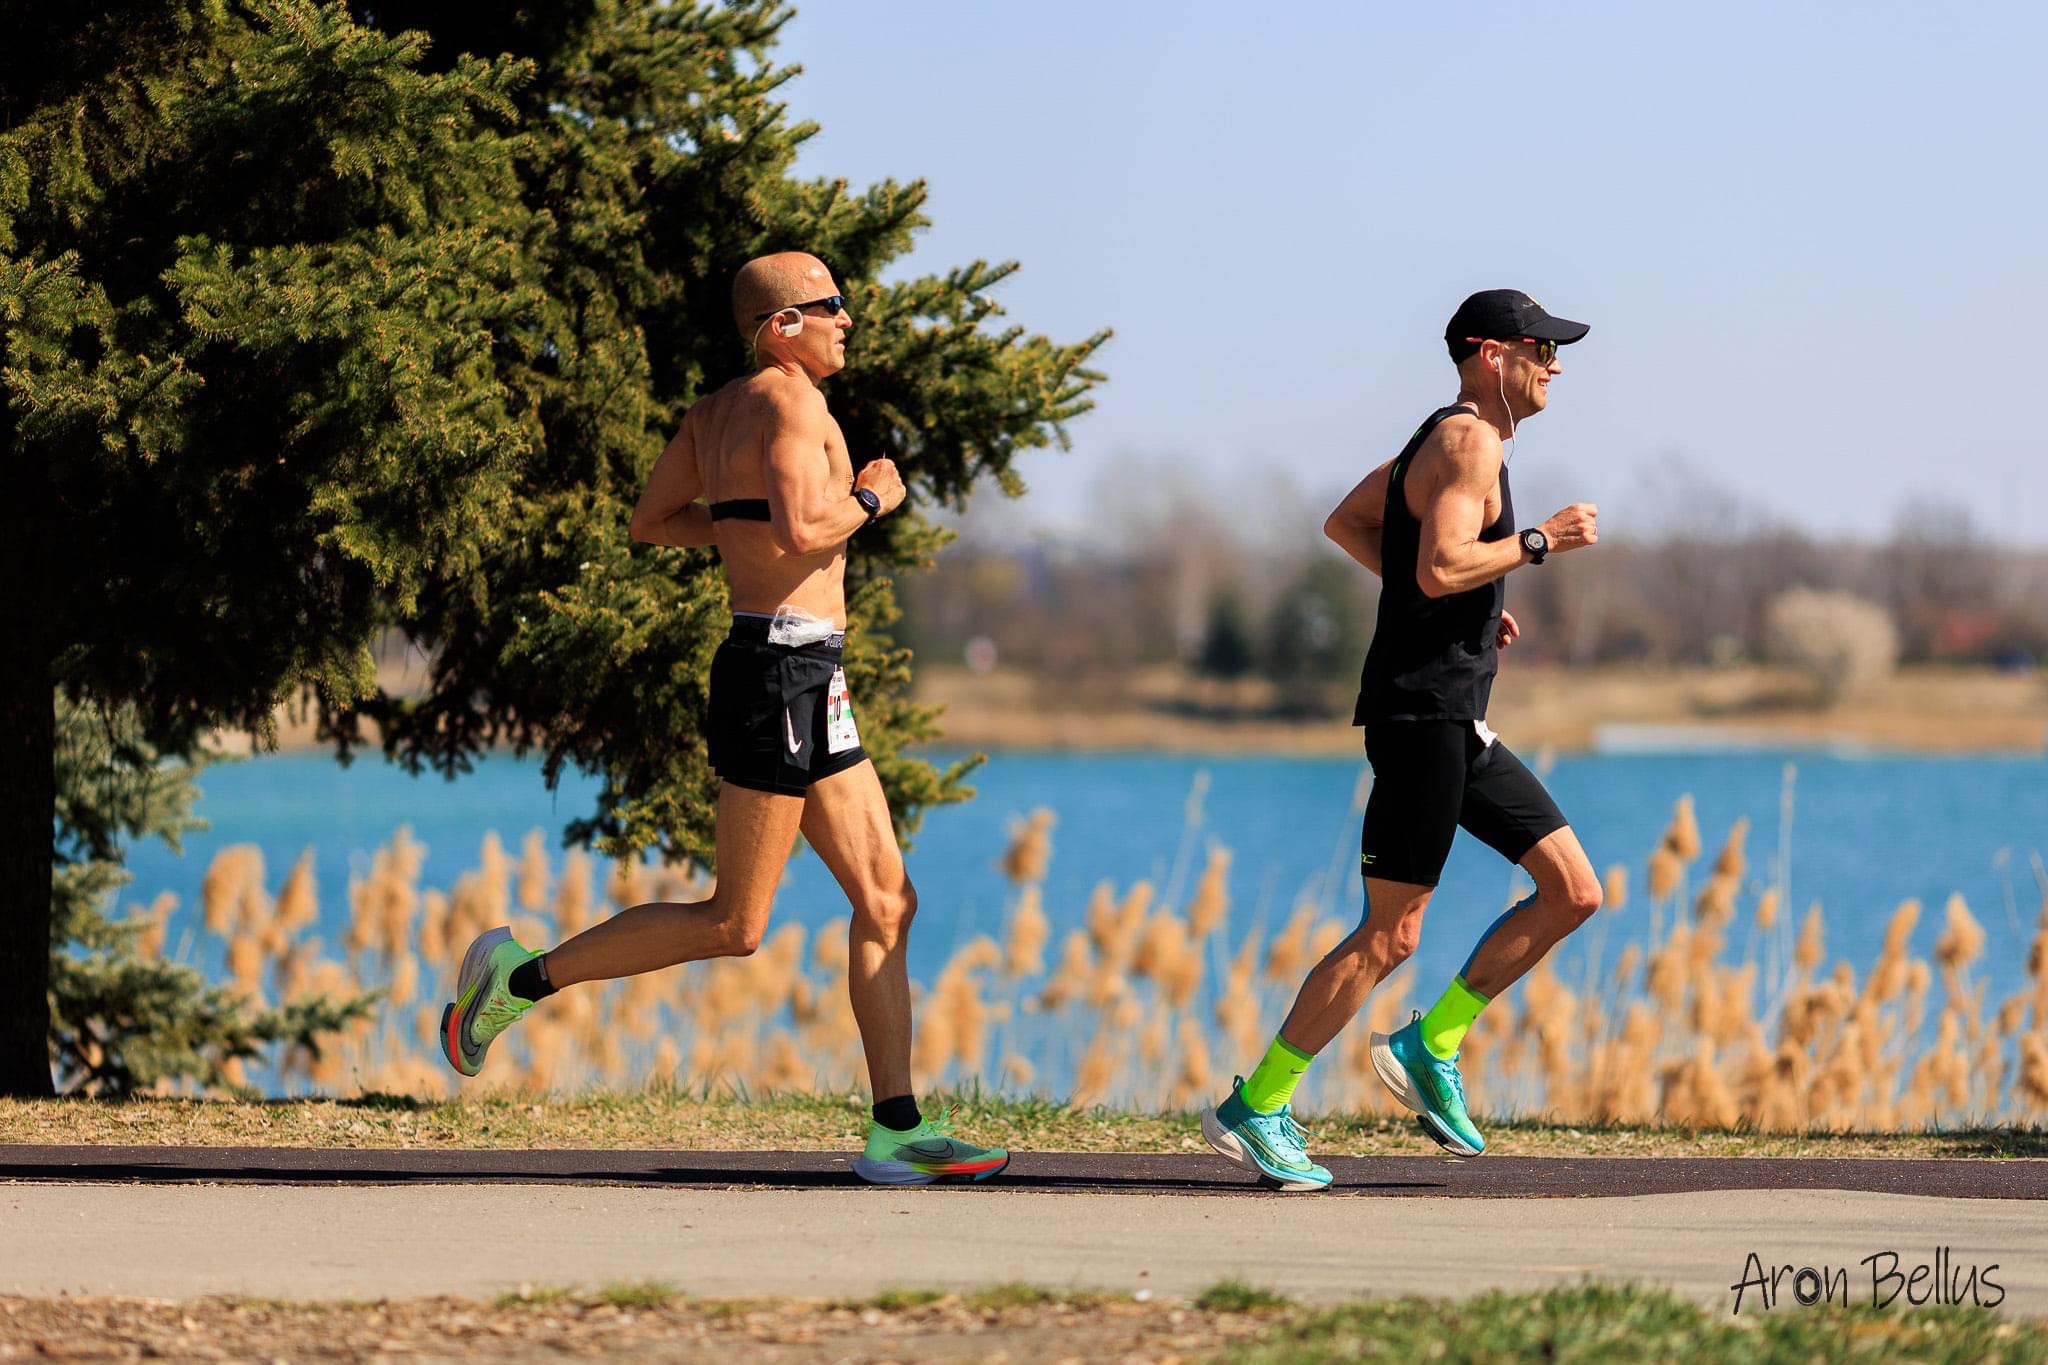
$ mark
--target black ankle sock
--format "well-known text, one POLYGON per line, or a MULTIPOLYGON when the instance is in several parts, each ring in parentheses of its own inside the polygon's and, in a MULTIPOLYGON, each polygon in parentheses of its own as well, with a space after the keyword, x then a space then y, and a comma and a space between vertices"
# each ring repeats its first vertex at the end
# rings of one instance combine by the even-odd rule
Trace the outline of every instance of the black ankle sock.
POLYGON ((545 954, 529 960, 514 969, 508 979, 508 986, 514 995, 531 1002, 537 1002, 555 993, 557 988, 548 980, 545 964, 545 954))
POLYGON ((883 1127, 898 1132, 907 1132, 918 1127, 923 1120, 916 1101, 913 1095, 903 1095, 875 1103, 872 1110, 874 1120, 883 1127))

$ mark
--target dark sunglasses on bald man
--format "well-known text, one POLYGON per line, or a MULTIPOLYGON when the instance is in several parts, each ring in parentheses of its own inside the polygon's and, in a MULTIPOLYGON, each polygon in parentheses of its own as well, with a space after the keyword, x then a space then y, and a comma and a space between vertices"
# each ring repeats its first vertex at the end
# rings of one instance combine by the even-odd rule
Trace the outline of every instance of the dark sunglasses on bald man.
POLYGON ((807 302, 787 305, 756 315, 755 322, 763 321, 779 313, 793 309, 800 311, 816 307, 825 307, 828 316, 836 316, 845 309, 846 301, 842 295, 834 295, 807 302))
POLYGON ((1545 340, 1524 336, 1517 338, 1495 338, 1465 337, 1467 343, 1477 344, 1487 340, 1517 340, 1536 346, 1536 359, 1540 365, 1548 366, 1555 360, 1559 343, 1554 340, 1545 340))

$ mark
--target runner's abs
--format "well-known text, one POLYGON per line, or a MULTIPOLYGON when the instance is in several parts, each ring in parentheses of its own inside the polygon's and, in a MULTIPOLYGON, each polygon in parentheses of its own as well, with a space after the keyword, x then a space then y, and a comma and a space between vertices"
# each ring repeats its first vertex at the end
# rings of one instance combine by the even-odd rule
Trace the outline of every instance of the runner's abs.
POLYGON ((844 626, 846 615, 844 583, 845 547, 810 555, 792 556, 775 545, 768 524, 729 518, 714 522, 714 536, 723 566, 732 610, 772 615, 785 603, 798 607, 815 617, 832 620, 844 626))

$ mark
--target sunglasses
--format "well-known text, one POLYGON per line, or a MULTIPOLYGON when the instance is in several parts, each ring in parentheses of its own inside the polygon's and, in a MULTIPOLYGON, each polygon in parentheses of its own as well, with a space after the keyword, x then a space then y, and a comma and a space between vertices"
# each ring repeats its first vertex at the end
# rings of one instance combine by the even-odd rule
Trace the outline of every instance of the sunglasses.
POLYGON ((846 308, 846 301, 842 295, 835 294, 821 299, 789 305, 756 315, 755 322, 764 321, 778 313, 795 309, 800 311, 815 307, 825 307, 828 316, 836 316, 846 308))
MULTIPOLYGON (((1537 362, 1544 366, 1550 365, 1555 359, 1558 349, 1559 343, 1553 340, 1543 340, 1524 336, 1512 339, 1536 346, 1537 362)), ((1509 340, 1505 338, 1493 338, 1465 337, 1466 342, 1475 344, 1488 340, 1509 340)))

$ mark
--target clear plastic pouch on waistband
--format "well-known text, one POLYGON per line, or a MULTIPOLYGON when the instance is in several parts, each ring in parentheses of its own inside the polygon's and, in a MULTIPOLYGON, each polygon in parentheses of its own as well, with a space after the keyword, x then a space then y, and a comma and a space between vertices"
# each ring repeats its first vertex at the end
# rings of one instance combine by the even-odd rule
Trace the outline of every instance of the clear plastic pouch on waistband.
POLYGON ((838 633, 838 629, 831 621, 818 618, 798 607, 785 603, 780 606, 770 623, 768 637, 770 644, 794 647, 819 643, 838 633))

